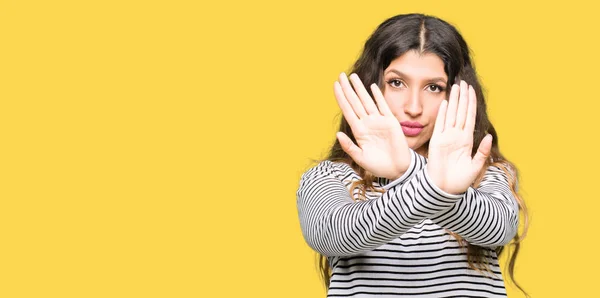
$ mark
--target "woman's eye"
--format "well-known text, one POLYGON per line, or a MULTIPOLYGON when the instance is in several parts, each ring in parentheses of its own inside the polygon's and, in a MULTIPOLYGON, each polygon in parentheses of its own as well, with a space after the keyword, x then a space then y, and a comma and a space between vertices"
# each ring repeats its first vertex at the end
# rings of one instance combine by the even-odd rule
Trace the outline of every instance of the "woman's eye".
POLYGON ((388 81, 388 84, 395 88, 400 88, 403 84, 403 82, 397 79, 393 79, 388 81))
POLYGON ((428 87, 429 91, 434 92, 442 92, 444 90, 441 86, 437 85, 431 85, 428 87))

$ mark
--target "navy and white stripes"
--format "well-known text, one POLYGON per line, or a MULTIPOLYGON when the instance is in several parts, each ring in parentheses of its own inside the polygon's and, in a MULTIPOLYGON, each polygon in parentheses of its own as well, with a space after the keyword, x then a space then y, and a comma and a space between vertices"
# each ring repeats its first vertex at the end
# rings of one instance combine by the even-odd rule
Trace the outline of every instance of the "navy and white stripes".
POLYGON ((464 194, 454 195, 446 193, 434 185, 428 175, 426 167, 426 159, 411 150, 411 163, 404 176, 390 183, 387 179, 378 179, 375 185, 385 189, 386 193, 368 192, 366 201, 354 201, 348 190, 352 183, 361 179, 348 164, 323 161, 303 174, 297 194, 297 206, 303 235, 308 245, 321 254, 328 256, 333 272, 328 297, 344 296, 365 297, 375 295, 423 297, 446 297, 467 296, 476 297, 505 296, 504 285, 493 248, 507 244, 516 233, 518 225, 518 206, 509 186, 506 174, 498 167, 489 167, 477 189, 469 188, 464 194), (490 248, 490 266, 495 275, 487 276, 468 267, 465 249, 445 229, 458 234, 471 243, 490 248))

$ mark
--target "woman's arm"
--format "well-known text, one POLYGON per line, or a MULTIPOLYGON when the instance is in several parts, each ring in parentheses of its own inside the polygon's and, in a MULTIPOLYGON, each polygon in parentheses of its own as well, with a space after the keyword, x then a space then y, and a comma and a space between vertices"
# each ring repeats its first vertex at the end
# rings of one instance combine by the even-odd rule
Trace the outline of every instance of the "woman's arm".
POLYGON ((519 221, 519 207, 516 199, 510 188, 507 175, 502 169, 494 166, 489 166, 481 182, 477 188, 470 187, 460 200, 456 202, 452 208, 440 212, 432 216, 431 220, 441 226, 459 235, 471 244, 488 247, 494 247, 506 245, 516 235, 519 221))
MULTIPOLYGON (((477 188, 469 187, 463 196, 450 208, 442 211, 432 216, 431 220, 437 224, 459 235, 470 243, 479 246, 493 247, 506 245, 517 233, 519 218, 519 207, 516 199, 510 188, 507 175, 503 170, 495 166, 489 166, 481 182, 477 188)), ((389 189, 402 182, 399 179, 384 186, 385 189, 389 189)), ((422 165, 426 164, 427 160, 421 156, 422 165)))
MULTIPOLYGON (((506 245, 517 233, 519 218, 519 207, 516 199, 510 188, 507 175, 503 170, 495 166, 489 166, 481 182, 477 188, 469 187, 462 197, 450 208, 442 211, 432 216, 431 220, 437 224, 459 235, 470 243, 479 246, 493 247, 506 245)), ((399 179, 384 186, 385 189, 389 189, 402 182, 399 179)), ((426 165, 427 159, 419 155, 421 160, 420 165, 426 165)))
POLYGON ((328 256, 343 256, 357 254, 371 250, 395 239, 424 219, 451 208, 463 196, 449 194, 433 185, 420 156, 411 150, 411 163, 404 175, 379 198, 365 201, 354 202, 342 180, 347 174, 343 169, 344 165, 325 161, 307 171, 302 177, 297 194, 297 206, 303 235, 308 245, 321 254, 328 256))

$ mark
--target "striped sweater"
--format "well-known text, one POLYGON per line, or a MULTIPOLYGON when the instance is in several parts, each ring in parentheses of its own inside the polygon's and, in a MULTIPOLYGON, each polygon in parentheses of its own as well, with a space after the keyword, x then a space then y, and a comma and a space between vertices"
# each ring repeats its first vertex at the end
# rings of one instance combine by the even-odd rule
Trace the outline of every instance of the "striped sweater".
POLYGON ((433 184, 425 167, 427 160, 411 149, 411 164, 403 176, 393 182, 383 178, 376 179, 375 185, 386 192, 367 192, 367 200, 358 201, 358 190, 351 196, 349 190, 352 182, 362 179, 348 164, 323 161, 303 174, 297 193, 297 207, 303 235, 308 245, 321 254, 326 256, 333 271, 327 297, 369 297, 375 295, 383 295, 389 297, 506 297, 506 291, 494 248, 508 243, 515 236, 518 226, 518 205, 509 187, 507 176, 499 167, 489 166, 477 189, 470 187, 465 193, 458 195, 448 194, 433 184), (488 263, 493 274, 480 272, 470 269, 467 262, 466 250, 447 230, 458 234, 470 243, 486 248, 490 255, 488 263))

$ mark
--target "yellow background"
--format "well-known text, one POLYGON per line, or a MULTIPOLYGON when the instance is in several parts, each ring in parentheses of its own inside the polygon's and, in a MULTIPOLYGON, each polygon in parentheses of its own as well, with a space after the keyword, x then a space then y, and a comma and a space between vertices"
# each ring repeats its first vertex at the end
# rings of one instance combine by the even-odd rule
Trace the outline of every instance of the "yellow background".
MULTIPOLYGON (((599 295, 597 280, 598 190, 597 132, 599 48, 597 44, 598 10, 581 1, 565 1, 560 4, 498 1, 497 5, 456 1, 334 1, 212 2, 188 1, 0 1, 0 297, 323 297, 324 293, 315 270, 314 255, 301 236, 294 197, 300 175, 316 159, 323 157, 334 138, 338 116, 332 85, 340 72, 349 70, 370 33, 385 19, 399 13, 422 12, 438 16, 457 26, 470 45, 489 100, 489 110, 505 155, 520 167, 522 191, 530 207, 532 223, 517 266, 517 278, 534 297, 590 297, 599 295)), ((508 286, 509 297, 522 297, 513 286, 508 286)))

